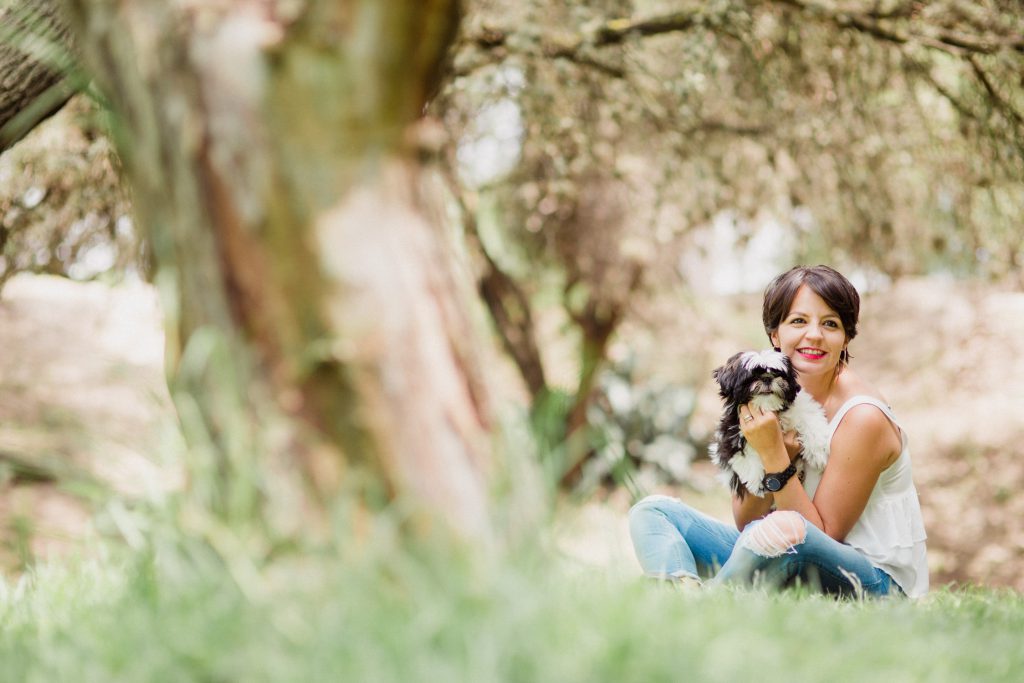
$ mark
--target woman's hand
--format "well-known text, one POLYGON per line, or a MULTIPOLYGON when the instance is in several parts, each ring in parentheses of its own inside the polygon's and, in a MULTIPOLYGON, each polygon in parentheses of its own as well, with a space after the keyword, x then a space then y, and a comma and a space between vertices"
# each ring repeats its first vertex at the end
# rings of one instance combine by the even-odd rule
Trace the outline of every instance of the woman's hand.
POLYGON ((774 412, 763 410, 750 403, 739 407, 739 419, 741 431, 749 444, 760 456, 766 472, 778 472, 787 468, 791 460, 777 416, 774 412))

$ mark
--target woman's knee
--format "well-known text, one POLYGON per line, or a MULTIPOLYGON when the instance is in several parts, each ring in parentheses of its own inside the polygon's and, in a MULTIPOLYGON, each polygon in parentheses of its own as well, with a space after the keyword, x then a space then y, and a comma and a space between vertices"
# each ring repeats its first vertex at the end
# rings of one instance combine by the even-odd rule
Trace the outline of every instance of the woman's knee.
POLYGON ((636 511, 641 511, 653 509, 662 509, 667 506, 678 505, 682 504, 680 500, 663 494, 651 494, 633 504, 630 510, 630 515, 636 511))
POLYGON ((664 509, 672 499, 667 496, 661 495, 649 495, 644 498, 636 502, 629 510, 628 515, 631 527, 635 527, 639 523, 653 515, 659 515, 664 516, 664 509))
POLYGON ((628 514, 630 530, 634 532, 654 526, 658 526, 670 520, 675 520, 685 513, 688 507, 677 498, 659 494, 646 496, 631 507, 628 514))
POLYGON ((776 557, 797 552, 795 547, 806 542, 807 530, 807 520, 797 512, 785 510, 771 513, 743 534, 741 545, 761 557, 776 557))

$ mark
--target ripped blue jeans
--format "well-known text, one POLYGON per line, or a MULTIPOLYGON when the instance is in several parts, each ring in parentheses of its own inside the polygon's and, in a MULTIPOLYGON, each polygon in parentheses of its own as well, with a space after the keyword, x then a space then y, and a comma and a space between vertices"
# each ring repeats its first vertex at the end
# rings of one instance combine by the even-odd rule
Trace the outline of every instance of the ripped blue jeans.
POLYGON ((710 584, 739 584, 783 588, 798 584, 831 595, 879 597, 903 593, 886 572, 874 566, 857 550, 831 538, 796 512, 777 511, 747 525, 742 533, 735 528, 705 515, 675 498, 655 495, 645 498, 632 507, 629 514, 629 528, 636 555, 646 576, 664 578, 687 576, 708 579, 710 584))

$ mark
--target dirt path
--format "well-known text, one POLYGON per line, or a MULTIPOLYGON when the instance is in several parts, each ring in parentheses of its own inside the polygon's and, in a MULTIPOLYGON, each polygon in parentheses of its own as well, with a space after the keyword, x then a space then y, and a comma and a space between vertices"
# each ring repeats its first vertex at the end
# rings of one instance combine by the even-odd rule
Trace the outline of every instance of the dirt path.
POLYGON ((25 530, 34 530, 30 550, 39 558, 66 551, 78 540, 91 534, 91 506, 67 487, 49 480, 49 473, 97 480, 126 495, 138 496, 173 484, 161 460, 162 432, 170 424, 169 401, 162 373, 162 334, 155 292, 143 283, 112 288, 99 283, 80 284, 56 277, 19 275, 6 284, 0 299, 0 447, 0 465, 5 473, 0 480, 0 562, 9 566, 23 555, 25 530))

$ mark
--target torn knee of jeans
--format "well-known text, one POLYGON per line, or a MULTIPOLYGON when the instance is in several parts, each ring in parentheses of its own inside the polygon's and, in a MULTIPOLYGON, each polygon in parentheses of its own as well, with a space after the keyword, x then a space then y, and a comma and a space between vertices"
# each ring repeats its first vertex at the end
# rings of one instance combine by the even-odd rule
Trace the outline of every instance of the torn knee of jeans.
POLYGON ((744 538, 744 546, 756 554, 765 557, 775 557, 785 554, 796 553, 795 546, 805 542, 807 530, 805 521, 799 513, 791 511, 778 511, 770 514, 748 532, 744 538))

